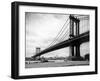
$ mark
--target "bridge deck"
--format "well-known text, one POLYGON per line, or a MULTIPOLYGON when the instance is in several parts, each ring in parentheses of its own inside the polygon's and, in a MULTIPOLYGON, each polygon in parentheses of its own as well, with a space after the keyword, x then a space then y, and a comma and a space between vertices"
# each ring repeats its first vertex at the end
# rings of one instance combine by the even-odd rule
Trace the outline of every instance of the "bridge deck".
POLYGON ((70 39, 64 41, 57 44, 46 49, 42 51, 34 56, 33 55, 34 58, 38 56, 42 55, 49 52, 59 49, 70 46, 70 45, 74 45, 74 44, 78 43, 82 44, 81 43, 89 41, 89 32, 89 31, 82 34, 80 34, 80 35, 70 39))

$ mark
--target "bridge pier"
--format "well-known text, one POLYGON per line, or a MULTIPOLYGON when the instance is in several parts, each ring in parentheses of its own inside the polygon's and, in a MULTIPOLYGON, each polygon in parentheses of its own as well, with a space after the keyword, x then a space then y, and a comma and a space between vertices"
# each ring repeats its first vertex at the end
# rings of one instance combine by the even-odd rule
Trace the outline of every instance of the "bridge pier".
POLYGON ((74 49, 74 45, 71 45, 69 49, 70 49, 70 56, 74 56, 74 51, 75 53, 74 49))
POLYGON ((79 57, 80 57, 80 45, 78 43, 76 46, 76 55, 74 56, 79 57))
POLYGON ((80 57, 80 44, 75 44, 77 45, 71 45, 69 49, 70 49, 70 56, 71 56, 74 57, 72 56, 76 57, 80 57))

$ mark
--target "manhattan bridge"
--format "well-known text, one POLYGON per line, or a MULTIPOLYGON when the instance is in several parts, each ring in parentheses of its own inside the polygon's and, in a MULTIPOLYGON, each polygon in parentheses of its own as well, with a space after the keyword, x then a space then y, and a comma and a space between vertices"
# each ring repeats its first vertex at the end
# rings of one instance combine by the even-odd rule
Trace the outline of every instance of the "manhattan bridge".
POLYGON ((70 14, 64 25, 63 25, 61 29, 58 33, 56 37, 54 39, 47 47, 47 48, 37 53, 33 56, 32 57, 32 58, 36 58, 41 56, 42 55, 46 54, 46 53, 54 51, 62 48, 69 47, 70 52, 70 56, 76 56, 74 57, 79 58, 81 57, 80 52, 80 46, 82 43, 89 42, 89 30, 86 31, 81 33, 80 30, 84 30, 84 27, 88 27, 89 25, 89 16, 87 15, 74 15, 70 14), (57 39, 61 40, 58 42, 57 39))

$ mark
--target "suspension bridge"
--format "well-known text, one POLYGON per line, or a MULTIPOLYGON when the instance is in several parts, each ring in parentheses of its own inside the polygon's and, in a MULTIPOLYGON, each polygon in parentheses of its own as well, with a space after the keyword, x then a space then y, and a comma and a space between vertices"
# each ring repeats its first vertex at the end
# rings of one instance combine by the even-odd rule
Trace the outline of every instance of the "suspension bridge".
POLYGON ((64 25, 63 25, 61 29, 58 33, 56 37, 54 39, 49 45, 48 47, 47 45, 47 48, 43 50, 36 54, 37 55, 32 56, 32 58, 36 58, 40 56, 49 52, 51 52, 62 48, 69 47, 70 52, 70 56, 74 56, 78 58, 82 57, 80 55, 80 46, 82 43, 89 42, 89 30, 88 30, 84 32, 81 32, 79 31, 84 30, 84 27, 88 27, 89 25, 89 21, 88 23, 89 19, 89 16, 85 15, 69 15, 69 16, 66 20, 64 25))

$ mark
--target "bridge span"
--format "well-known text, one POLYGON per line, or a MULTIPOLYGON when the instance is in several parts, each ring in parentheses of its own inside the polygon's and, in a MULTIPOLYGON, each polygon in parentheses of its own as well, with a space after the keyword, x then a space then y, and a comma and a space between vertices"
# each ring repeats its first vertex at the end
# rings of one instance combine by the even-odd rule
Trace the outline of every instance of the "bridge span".
MULTIPOLYGON (((81 34, 73 38, 69 38, 69 39, 59 43, 55 45, 48 48, 47 48, 39 53, 37 53, 37 54, 33 56, 33 58, 37 58, 36 57, 44 54, 50 52, 63 48, 70 46, 78 46, 76 45, 80 46, 81 43, 88 42, 89 40, 89 31, 86 32, 81 34)), ((78 51, 78 55, 76 56, 81 56, 79 54, 79 50, 78 51)), ((79 47, 77 48, 79 49, 79 47)), ((72 55, 73 57, 73 54, 72 55)))

